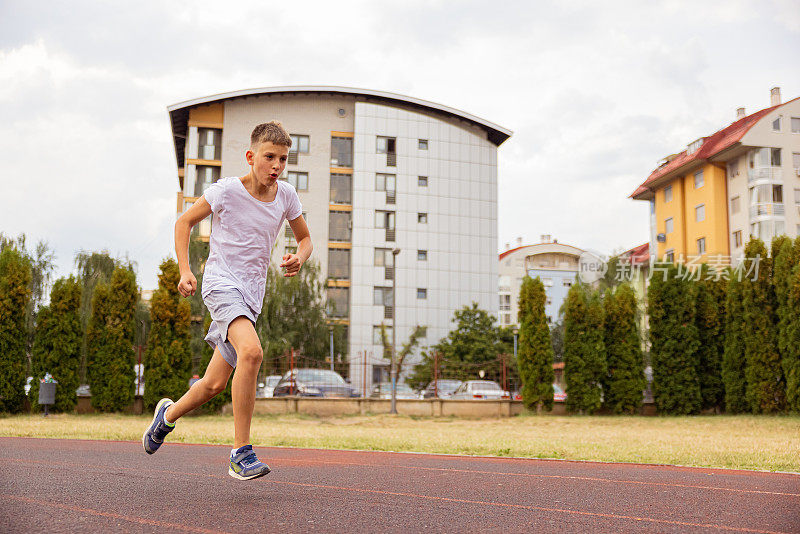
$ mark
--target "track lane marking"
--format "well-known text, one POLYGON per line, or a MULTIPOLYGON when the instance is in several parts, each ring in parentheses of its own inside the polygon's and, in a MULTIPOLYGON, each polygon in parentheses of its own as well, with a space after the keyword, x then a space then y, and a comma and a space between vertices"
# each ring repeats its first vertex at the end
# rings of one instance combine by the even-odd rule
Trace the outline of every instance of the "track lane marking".
POLYGON ((285 458, 283 459, 274 459, 273 464, 281 461, 314 464, 312 463, 339 465, 349 465, 363 467, 383 467, 414 470, 442 471, 447 472, 474 474, 485 474, 489 475, 564 479, 628 484, 637 485, 649 485, 711 490, 773 495, 795 497, 800 497, 800 493, 775 492, 771 491, 696 485, 676 483, 643 481, 603 478, 568 475, 554 475, 474 470, 451 468, 444 468, 387 464, 367 464, 351 462, 342 462, 323 460, 298 460, 285 458))
MULTIPOLYGON (((553 512, 594 517, 616 519, 704 528, 710 528, 727 531, 746 532, 758 534, 792 534, 787 532, 779 531, 760 530, 709 523, 695 523, 672 520, 594 512, 508 503, 462 499, 451 497, 436 496, 362 488, 273 480, 261 478, 262 483, 335 490, 352 492, 405 497, 437 501, 524 509, 534 511, 553 512)), ((228 480, 226 476, 207 473, 199 473, 158 469, 149 471, 155 471, 168 474, 190 476, 228 480)), ((69 462, 51 462, 35 461, 44 464, 58 464, 75 467, 101 467, 90 464, 80 464, 69 462)), ((134 471, 141 474, 141 469, 129 467, 115 467, 115 469, 134 471)), ((218 531, 202 531, 206 532, 220 532, 218 531)))
POLYGON ((1 498, 20 501, 32 504, 41 505, 79 512, 87 514, 111 518, 130 522, 193 532, 204 534, 231 534, 225 531, 207 529, 180 524, 148 519, 135 516, 131 516, 107 512, 60 503, 52 501, 40 500, 22 496, 5 494, 0 494, 1 498))
MULTIPOLYGON (((483 474, 488 475, 559 479, 635 485, 656 486, 734 492, 733 493, 770 495, 800 498, 800 493, 777 492, 771 491, 696 485, 662 482, 642 481, 566 475, 555 475, 484 471, 476 471, 452 468, 442 468, 385 464, 366 464, 350 462, 341 462, 322 460, 297 460, 285 458, 281 459, 275 459, 272 463, 279 466, 279 462, 315 464, 324 464, 350 466, 373 468, 377 467, 416 470, 438 471, 468 474, 483 474)), ((83 467, 90 464, 82 464, 71 462, 64 462, 32 460, 17 458, 0 458, 0 461, 36 463, 46 465, 57 463, 67 466, 83 467)), ((119 469, 133 469, 131 468, 119 467, 119 469)))

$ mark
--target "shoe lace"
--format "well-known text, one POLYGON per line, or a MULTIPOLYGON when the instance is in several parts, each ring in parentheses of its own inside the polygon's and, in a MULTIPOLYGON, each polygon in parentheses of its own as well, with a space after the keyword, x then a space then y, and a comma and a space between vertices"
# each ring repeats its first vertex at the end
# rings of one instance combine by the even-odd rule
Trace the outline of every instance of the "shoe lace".
POLYGON ((242 459, 240 462, 243 467, 250 467, 258 463, 259 463, 259 461, 255 453, 251 453, 251 454, 242 459))

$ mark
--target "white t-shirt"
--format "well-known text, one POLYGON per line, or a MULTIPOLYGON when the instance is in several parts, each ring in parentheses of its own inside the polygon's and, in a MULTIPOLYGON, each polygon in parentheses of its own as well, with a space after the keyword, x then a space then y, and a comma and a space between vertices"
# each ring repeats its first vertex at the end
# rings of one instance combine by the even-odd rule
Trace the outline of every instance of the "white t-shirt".
POLYGON ((210 253, 203 273, 202 294, 204 298, 212 290, 236 289, 241 292, 245 301, 256 313, 260 313, 265 292, 266 277, 273 245, 284 220, 294 220, 303 213, 299 197, 293 186, 285 181, 277 180, 278 189, 273 202, 263 202, 252 196, 238 177, 226 177, 211 185, 203 195, 211 207, 213 215, 210 242, 210 253))

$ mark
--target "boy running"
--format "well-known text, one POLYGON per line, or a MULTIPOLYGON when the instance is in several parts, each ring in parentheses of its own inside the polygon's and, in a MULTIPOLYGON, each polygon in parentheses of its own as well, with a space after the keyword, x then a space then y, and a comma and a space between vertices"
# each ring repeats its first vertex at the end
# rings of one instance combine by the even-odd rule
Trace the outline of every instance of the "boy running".
POLYGON ((175 246, 181 277, 177 290, 185 297, 195 294, 197 282, 189 267, 188 247, 191 228, 213 213, 213 221, 210 239, 210 254, 204 269, 202 298, 211 315, 212 322, 205 339, 215 350, 202 379, 198 381, 176 402, 166 398, 159 401, 151 424, 143 436, 143 446, 148 455, 156 452, 179 418, 223 391, 233 370, 232 395, 235 435, 228 474, 242 481, 266 475, 271 469, 259 461, 249 442, 258 373, 263 355, 262 348, 254 327, 262 306, 271 251, 284 219, 288 220, 298 243, 297 253, 283 255, 281 266, 286 277, 295 276, 312 253, 312 244, 298 195, 292 185, 278 179, 284 170, 292 140, 280 123, 273 121, 255 127, 251 135, 251 144, 245 155, 251 170, 247 176, 225 178, 211 185, 205 192, 177 221, 175 227, 175 246))

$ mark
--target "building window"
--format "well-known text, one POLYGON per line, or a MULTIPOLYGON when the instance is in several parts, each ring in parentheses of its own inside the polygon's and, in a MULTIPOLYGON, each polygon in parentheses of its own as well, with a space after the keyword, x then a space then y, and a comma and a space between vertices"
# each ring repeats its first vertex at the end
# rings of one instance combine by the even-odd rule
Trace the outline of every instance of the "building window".
POLYGON ((350 249, 329 249, 328 270, 328 277, 338 279, 350 279, 350 249))
POLYGON ((728 173, 729 179, 733 179, 735 177, 739 175, 738 164, 739 160, 737 159, 728 164, 728 173))
POLYGON ((309 153, 309 136, 305 135, 291 134, 290 137, 292 141, 292 147, 290 148, 290 152, 303 153, 309 153))
POLYGON ((791 132, 794 133, 800 133, 800 118, 796 117, 792 117, 791 120, 791 132))
POLYGON ((670 249, 665 252, 664 259, 665 262, 672 263, 674 262, 674 249, 670 249))
POLYGON ((393 212, 376 210, 375 228, 386 229, 395 229, 395 213, 393 212))
POLYGON ((292 185, 297 191, 308 191, 308 173, 306 172, 287 171, 286 176, 286 181, 292 185))
POLYGON ((793 168, 794 170, 796 175, 800 176, 800 153, 795 152, 792 154, 793 168))
POLYGON ((382 174, 378 173, 376 176, 376 191, 383 191, 396 192, 396 175, 392 174, 382 174))
POLYGON ((392 154, 396 153, 396 139, 392 137, 385 137, 377 136, 377 145, 376 149, 377 153, 382 154, 392 154))
POLYGON ((506 325, 510 325, 511 323, 511 314, 501 314, 501 318, 502 324, 506 325))
POLYGON ((376 248, 374 258, 374 265, 381 267, 394 267, 394 257, 391 252, 391 249, 385 248, 376 248))
POLYGON ((417 257, 418 261, 427 261, 427 250, 418 250, 418 252, 417 257))
POLYGON ((796 189, 798 188, 794 189, 794 199, 796 204, 800 205, 800 189, 796 189))
POLYGON ((566 278, 562 279, 562 285, 565 287, 570 287, 574 284, 573 283, 572 279, 571 279, 566 278))
POLYGON ((332 173, 330 176, 330 202, 338 204, 352 204, 352 174, 342 174, 332 173))
POLYGON ((373 300, 373 305, 380 306, 393 306, 392 297, 392 287, 374 287, 373 300))
POLYGON ((501 294, 499 297, 499 311, 509 311, 511 308, 511 295, 505 294, 501 294))
POLYGON ((777 117, 772 123, 772 130, 775 131, 779 132, 781 129, 781 117, 777 117))
POLYGON ((425 288, 417 288, 417 299, 427 299, 427 289, 425 288))
POLYGON ((773 185, 772 187, 773 199, 772 197, 773 202, 777 203, 781 203, 783 202, 782 195, 782 185, 773 185))
POLYGON ((418 213, 418 223, 423 224, 427 224, 427 213, 418 213))
POLYGON ((349 212, 329 211, 329 240, 332 241, 349 242, 351 239, 351 230, 352 226, 351 219, 351 213, 349 212))
POLYGON ((220 167, 216 166, 197 165, 196 168, 196 177, 194 189, 194 196, 198 197, 202 196, 208 187, 219 180, 220 176, 220 167))
POLYGON ((705 237, 697 239, 697 252, 700 256, 706 252, 706 246, 705 237))
POLYGON ((770 152, 771 160, 771 166, 776 167, 781 166, 781 148, 772 148, 770 152))
POLYGON ((418 142, 418 149, 421 150, 428 150, 428 140, 426 139, 419 139, 418 142))
POLYGON ((738 248, 742 246, 742 234, 741 230, 738 230, 734 232, 733 231, 734 248, 738 248))
POLYGON ((665 233, 668 234, 673 232, 673 218, 667 218, 665 221, 665 233))
MULTIPOLYGON (((382 326, 377 325, 373 327, 373 344, 382 346, 383 344, 381 333, 382 326)), ((392 337, 392 326, 383 326, 385 330, 387 342, 391 343, 392 337)))
POLYGON ((696 218, 696 222, 700 222, 705 220, 705 208, 704 204, 699 204, 701 205, 696 206, 695 211, 696 218))
POLYGON ((428 177, 426 176, 418 176, 418 186, 421 187, 427 187, 428 185, 428 177))
POLYGON ((740 208, 740 196, 736 196, 731 199, 731 213, 734 214, 739 212, 740 208))
POLYGON ((221 140, 222 130, 218 129, 204 128, 198 128, 199 139, 198 140, 198 158, 206 160, 221 160, 221 140))
POLYGON ((704 139, 705 138, 701 138, 691 143, 687 146, 687 154, 692 154, 698 150, 702 146, 704 139))
POLYGON ((672 185, 669 185, 664 188, 664 202, 670 202, 672 199, 672 185))
POLYGON ((331 137, 331 165, 333 166, 351 168, 353 167, 353 138, 349 137, 331 137))
POLYGON ((328 287, 327 290, 327 313, 329 317, 349 317, 349 288, 328 287))
POLYGON ((703 171, 700 171, 694 174, 694 186, 696 190, 704 185, 704 178, 703 171))

